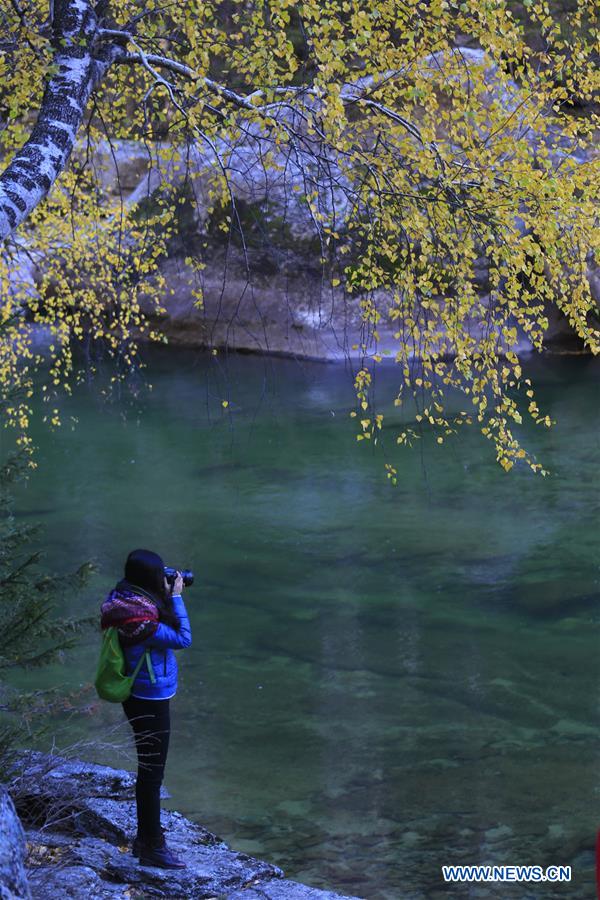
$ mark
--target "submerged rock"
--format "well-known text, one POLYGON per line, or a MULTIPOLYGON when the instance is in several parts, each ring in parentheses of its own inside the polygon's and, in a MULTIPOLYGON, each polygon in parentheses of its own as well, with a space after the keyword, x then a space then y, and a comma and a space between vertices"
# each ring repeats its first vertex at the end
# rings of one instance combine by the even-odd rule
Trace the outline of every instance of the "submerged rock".
MULTIPOLYGON (((130 772, 36 752, 22 754, 15 766, 8 787, 25 827, 26 846, 25 865, 29 885, 15 874, 12 883, 22 885, 23 893, 0 893, 0 900, 22 897, 43 900, 59 896, 71 898, 133 898, 166 897, 171 899, 211 898, 223 900, 356 900, 287 880, 280 868, 232 849, 216 835, 177 812, 162 810, 162 821, 169 845, 187 861, 187 869, 170 870, 141 866, 131 852, 131 843, 136 831, 135 802, 135 776, 130 772)), ((14 831, 13 844, 18 847, 18 834, 14 831)), ((14 821, 21 827, 15 814, 14 821)))

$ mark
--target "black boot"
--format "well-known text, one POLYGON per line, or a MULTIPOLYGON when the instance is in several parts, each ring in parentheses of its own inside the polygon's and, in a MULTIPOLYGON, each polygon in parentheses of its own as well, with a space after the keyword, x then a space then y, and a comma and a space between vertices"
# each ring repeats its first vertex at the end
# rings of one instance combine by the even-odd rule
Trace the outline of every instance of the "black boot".
POLYGON ((139 857, 143 843, 143 839, 137 834, 132 843, 132 853, 135 857, 139 857))
POLYGON ((161 868, 185 868, 187 864, 167 847, 163 831, 161 830, 161 836, 159 840, 148 842, 139 842, 139 863, 143 866, 153 866, 161 868))
MULTIPOLYGON (((132 853, 135 857, 139 857, 143 846, 146 842, 144 838, 140 835, 139 830, 132 843, 132 853)), ((163 837, 165 833, 165 829, 161 827, 160 830, 163 837)))

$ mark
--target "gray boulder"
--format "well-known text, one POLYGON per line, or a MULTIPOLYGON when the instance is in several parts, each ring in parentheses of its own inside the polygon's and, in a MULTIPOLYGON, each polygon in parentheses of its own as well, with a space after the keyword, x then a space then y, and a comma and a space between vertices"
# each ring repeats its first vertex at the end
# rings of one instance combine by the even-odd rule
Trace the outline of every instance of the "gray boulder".
POLYGON ((26 875, 24 860, 26 848, 24 831, 10 796, 5 787, 0 784, 0 900, 14 900, 31 897, 26 875))

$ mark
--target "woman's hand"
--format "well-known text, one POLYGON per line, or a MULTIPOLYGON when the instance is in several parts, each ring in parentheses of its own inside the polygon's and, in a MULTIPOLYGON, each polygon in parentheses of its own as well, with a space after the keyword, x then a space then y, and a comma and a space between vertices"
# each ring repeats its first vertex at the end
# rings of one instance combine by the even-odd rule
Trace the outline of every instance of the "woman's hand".
POLYGON ((177 595, 181 595, 183 588, 183 579, 179 571, 177 573, 174 580, 174 582, 171 586, 171 584, 165 576, 165 589, 170 596, 177 595))

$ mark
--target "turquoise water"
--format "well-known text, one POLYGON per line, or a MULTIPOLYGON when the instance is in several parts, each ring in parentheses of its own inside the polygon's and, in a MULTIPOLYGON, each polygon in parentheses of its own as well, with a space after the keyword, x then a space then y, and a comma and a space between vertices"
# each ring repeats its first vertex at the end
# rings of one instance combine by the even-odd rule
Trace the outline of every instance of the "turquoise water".
MULTIPOLYGON (((588 360, 554 360, 536 364, 540 405, 560 422, 554 429, 528 428, 525 438, 553 473, 544 480, 525 469, 507 475, 494 463, 492 449, 473 429, 442 447, 427 439, 411 451, 397 451, 392 428, 384 429, 384 449, 357 443, 347 414, 353 403, 352 379, 344 366, 231 356, 228 362, 193 353, 164 352, 152 355, 148 374, 154 390, 104 404, 98 398, 98 385, 80 388, 62 407, 64 421, 76 415, 79 424, 50 433, 36 426, 39 469, 18 495, 19 515, 43 523, 42 544, 57 568, 71 568, 91 557, 100 572, 78 601, 65 589, 66 612, 93 612, 119 575, 127 551, 141 545, 158 550, 169 564, 192 567, 198 577, 186 597, 193 625, 194 646, 180 654, 180 690, 172 705, 173 733, 165 783, 173 798, 164 804, 196 819, 240 849, 279 864, 294 879, 375 900, 437 897, 593 897, 593 841, 600 822, 598 536, 600 442, 597 421, 599 365, 588 360), (440 869, 446 863, 573 865, 571 885, 450 887, 444 891, 440 869), (392 489, 383 472, 386 459, 398 466, 398 487, 392 489)), ((58 747, 79 739, 109 741, 115 746, 84 750, 89 759, 134 768, 131 743, 119 707, 93 703, 90 715, 57 722, 58 747)), ((98 637, 92 633, 68 664, 50 671, 52 683, 90 684, 98 637)), ((394 397, 394 366, 377 372, 378 398, 394 397)))

